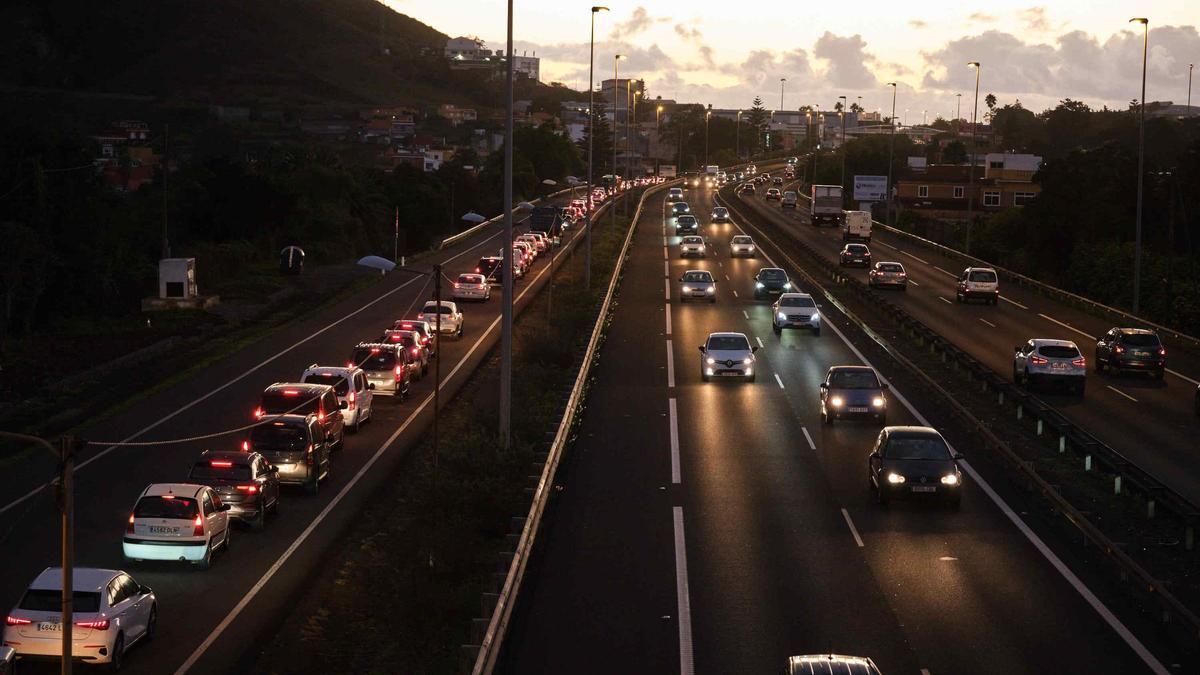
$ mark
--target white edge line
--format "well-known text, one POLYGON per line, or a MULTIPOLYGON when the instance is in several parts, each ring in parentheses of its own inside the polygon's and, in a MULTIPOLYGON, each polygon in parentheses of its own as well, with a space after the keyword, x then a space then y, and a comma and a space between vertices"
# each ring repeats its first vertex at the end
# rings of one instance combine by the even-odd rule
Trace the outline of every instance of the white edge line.
POLYGON ((1182 379, 1195 385, 1200 386, 1200 381, 1194 379, 1176 371, 1171 369, 1166 369, 1166 372, 1182 379))
POLYGON ((667 386, 672 388, 675 387, 675 383, 673 359, 673 345, 672 340, 668 339, 666 341, 667 380, 667 386))
POLYGON ((1136 403, 1138 400, 1130 395, 1110 385, 1106 385, 1106 389, 1107 388, 1129 400, 1136 403))
MULTIPOLYGON (((742 310, 744 316, 746 320, 749 320, 750 318, 747 311, 746 310, 742 310)), ((736 295, 736 290, 735 293, 736 295)))
POLYGON ((739 297, 737 290, 733 289, 732 292, 735 298, 738 297, 739 297))
POLYGON ((669 430, 672 483, 677 485, 681 483, 681 474, 677 409, 676 399, 672 396, 668 401, 669 430))
POLYGON ((979 317, 979 321, 993 328, 996 328, 997 326, 989 321, 985 319, 979 317))
POLYGON ((811 450, 816 450, 815 444, 809 432, 805 426, 802 426, 802 431, 805 438, 811 450))
POLYGON ((765 348, 765 346, 761 339, 761 338, 756 336, 755 339, 758 344, 759 348, 765 348))
POLYGON ((664 292, 665 300, 669 302, 670 300, 670 278, 664 280, 664 292))
POLYGON ((906 255, 924 264, 929 265, 928 261, 926 261, 906 251, 899 251, 901 254, 906 255))
POLYGON ((952 302, 944 297, 940 296, 937 296, 939 299, 948 304, 953 304, 952 302))
POLYGON ((670 264, 669 260, 664 260, 664 277, 669 280, 671 275, 670 272, 670 264))
POLYGON ((778 373, 775 373, 774 376, 780 389, 785 389, 785 386, 780 377, 778 373))
POLYGON ((1038 316, 1074 332, 1079 335, 1083 336, 1093 341, 1098 340, 1095 337, 1071 326, 1070 325, 1056 319, 1045 314, 1039 313, 1038 316))
POLYGON ((916 286, 920 286, 921 284, 910 278, 909 278, 907 282, 909 284, 916 286))
POLYGON ((845 521, 856 543, 859 548, 864 548, 864 543, 855 526, 847 509, 845 508, 840 508, 845 521))
POLYGON ((694 659, 691 624, 689 588, 682 507, 674 506, 673 511, 677 596, 679 635, 680 663, 680 675, 694 675, 694 659))

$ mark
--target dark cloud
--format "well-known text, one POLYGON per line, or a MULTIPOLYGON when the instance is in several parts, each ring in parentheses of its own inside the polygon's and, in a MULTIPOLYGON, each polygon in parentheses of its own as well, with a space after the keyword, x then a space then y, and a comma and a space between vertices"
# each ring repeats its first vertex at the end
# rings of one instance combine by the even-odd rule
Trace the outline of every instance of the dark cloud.
POLYGON ((825 78, 832 86, 854 89, 873 87, 877 85, 877 80, 867 65, 877 62, 874 56, 866 52, 866 43, 860 35, 842 37, 826 31, 816 42, 813 53, 815 57, 827 61, 829 66, 825 78))
POLYGON ((655 24, 670 21, 669 17, 651 17, 645 7, 639 6, 633 12, 632 16, 627 20, 616 24, 609 35, 613 39, 627 38, 643 32, 655 24))

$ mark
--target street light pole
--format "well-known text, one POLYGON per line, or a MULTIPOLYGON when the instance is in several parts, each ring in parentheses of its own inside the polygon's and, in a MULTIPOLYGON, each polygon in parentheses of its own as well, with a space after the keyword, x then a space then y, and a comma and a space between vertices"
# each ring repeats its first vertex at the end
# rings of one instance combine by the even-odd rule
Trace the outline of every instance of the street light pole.
POLYGON ((506 115, 505 124, 504 187, 504 236, 502 245, 503 269, 501 364, 499 435, 502 449, 507 450, 510 446, 513 304, 513 250, 513 205, 512 201, 513 185, 513 144, 514 132, 513 109, 513 0, 507 0, 507 30, 505 100, 506 115))
MULTIPOLYGON (((631 92, 632 78, 627 78, 627 94, 624 108, 625 116, 625 131, 624 135, 625 139, 626 167, 626 180, 632 178, 631 139, 630 138, 630 107, 636 105, 631 100, 631 92)), ((622 211, 624 216, 628 216, 628 198, 626 197, 622 202, 622 211)))
POLYGON ((956 134, 960 130, 961 108, 961 93, 957 93, 955 94, 957 101, 957 110, 955 118, 955 126, 956 134))
POLYGON ((705 121, 705 161, 704 163, 707 170, 709 159, 709 121, 712 115, 711 110, 706 112, 705 121))
POLYGON ((1187 116, 1191 116, 1191 104, 1192 82, 1192 77, 1194 65, 1195 64, 1189 63, 1188 89, 1187 98, 1187 116))
POLYGON ((846 140, 845 136, 846 126, 846 116, 848 99, 845 95, 837 97, 842 101, 842 108, 839 112, 839 116, 841 120, 841 145, 840 149, 841 155, 841 180, 840 184, 845 188, 846 183, 845 179, 846 171, 846 140))
POLYGON ((615 228, 616 208, 615 201, 618 187, 616 169, 617 171, 617 135, 616 131, 618 127, 617 112, 619 69, 619 62, 624 56, 617 53, 614 57, 613 104, 614 119, 613 130, 613 159, 612 163, 610 203, 610 225, 615 228))
POLYGON ((1145 108, 1148 37, 1148 18, 1132 18, 1130 22, 1141 23, 1144 29, 1143 58, 1139 120, 1139 145, 1138 158, 1134 261, 1132 311, 1134 315, 1138 314, 1140 306, 1140 286, 1143 195, 1145 108))
POLYGON ((656 108, 656 141, 655 164, 655 173, 657 177, 660 171, 659 159, 660 161, 661 135, 661 112, 663 111, 663 107, 660 103, 656 108))
MULTIPOLYGON (((435 473, 439 465, 439 431, 438 425, 440 406, 440 388, 441 384, 440 373, 440 359, 440 355, 435 361, 434 407, 432 431, 433 453, 433 465, 435 473)), ((438 311, 435 317, 435 333, 440 341, 441 331, 441 284, 442 268, 441 264, 433 264, 434 298, 438 311)))
POLYGON ((781 89, 779 110, 785 110, 784 105, 784 86, 786 82, 786 78, 780 78, 781 89))
POLYGON ((739 162, 741 161, 740 146, 740 120, 743 112, 739 109, 736 116, 735 137, 735 153, 739 162))
POLYGON ((971 236, 973 216, 974 180, 977 146, 976 142, 978 95, 981 66, 979 62, 973 61, 966 65, 975 69, 976 77, 974 101, 972 115, 971 144, 970 164, 968 168, 969 185, 968 196, 968 214, 967 218, 965 252, 969 255, 971 248, 971 236))
POLYGON ((589 113, 588 132, 589 138, 588 151, 587 198, 585 212, 585 257, 584 280, 585 289, 590 289, 591 269, 591 241, 593 177, 594 124, 595 116, 594 89, 594 29, 596 13, 609 10, 602 6, 592 6, 591 11, 591 31, 589 55, 589 113))
POLYGON ((888 226, 892 226, 892 183, 895 137, 895 115, 896 101, 897 83, 891 82, 886 85, 893 87, 893 96, 891 116, 889 120, 891 128, 891 137, 889 149, 888 175, 886 201, 888 226))

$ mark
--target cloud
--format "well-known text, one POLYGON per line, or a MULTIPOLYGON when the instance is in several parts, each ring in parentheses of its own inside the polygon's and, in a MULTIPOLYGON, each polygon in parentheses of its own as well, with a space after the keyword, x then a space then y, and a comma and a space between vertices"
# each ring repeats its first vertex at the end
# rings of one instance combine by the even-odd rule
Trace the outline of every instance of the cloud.
POLYGON ((979 23, 993 23, 997 21, 998 17, 979 11, 970 14, 967 21, 979 23))
POLYGON ((1051 26, 1047 16, 1047 11, 1045 7, 1035 6, 1020 11, 1018 15, 1027 30, 1034 32, 1047 32, 1051 30, 1051 26))
POLYGON ((908 21, 908 25, 914 28, 918 29, 922 29, 927 28, 929 24, 925 21, 913 19, 908 21))
POLYGON ((655 24, 670 21, 669 17, 651 17, 645 7, 637 6, 628 20, 616 24, 609 35, 613 39, 627 38, 643 32, 655 24))
POLYGON ((684 39, 693 40, 702 39, 702 32, 697 28, 693 27, 689 27, 681 23, 677 23, 674 27, 675 33, 684 39))
POLYGON ((827 31, 817 41, 814 48, 814 56, 828 62, 828 69, 825 76, 829 83, 837 87, 856 89, 874 87, 879 83, 866 64, 873 64, 877 61, 874 56, 866 52, 866 43, 859 34, 847 37, 837 36, 827 31))

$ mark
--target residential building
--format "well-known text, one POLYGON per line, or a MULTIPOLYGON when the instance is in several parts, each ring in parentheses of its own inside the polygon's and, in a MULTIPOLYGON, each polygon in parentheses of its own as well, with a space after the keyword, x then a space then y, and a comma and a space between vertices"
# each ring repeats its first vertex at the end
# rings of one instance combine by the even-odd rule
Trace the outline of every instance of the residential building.
POLYGON ((453 126, 458 126, 463 123, 477 120, 477 113, 475 109, 471 108, 460 107, 452 104, 441 104, 438 108, 438 114, 442 117, 450 120, 453 126))
POLYGON ((514 54, 513 60, 514 76, 523 77, 536 81, 540 81, 540 58, 536 56, 536 51, 531 57, 522 53, 521 57, 514 54))
POLYGON ((1001 153, 988 153, 982 166, 944 165, 928 165, 922 173, 896 182, 896 196, 902 210, 910 210, 926 217, 954 221, 965 221, 970 197, 974 195, 974 209, 976 214, 985 214, 1012 207, 1021 207, 1032 201, 1041 191, 1040 185, 1033 180, 1043 158, 1034 155, 1001 153), (974 171, 974 181, 972 185, 970 171, 974 171))
POLYGON ((439 169, 443 163, 448 161, 454 157, 454 149, 450 148, 430 148, 424 151, 424 171, 435 171, 439 169))
POLYGON ((461 61, 474 61, 484 59, 491 55, 489 50, 485 49, 485 42, 477 37, 469 37, 461 36, 448 39, 446 45, 444 53, 446 58, 461 61))

